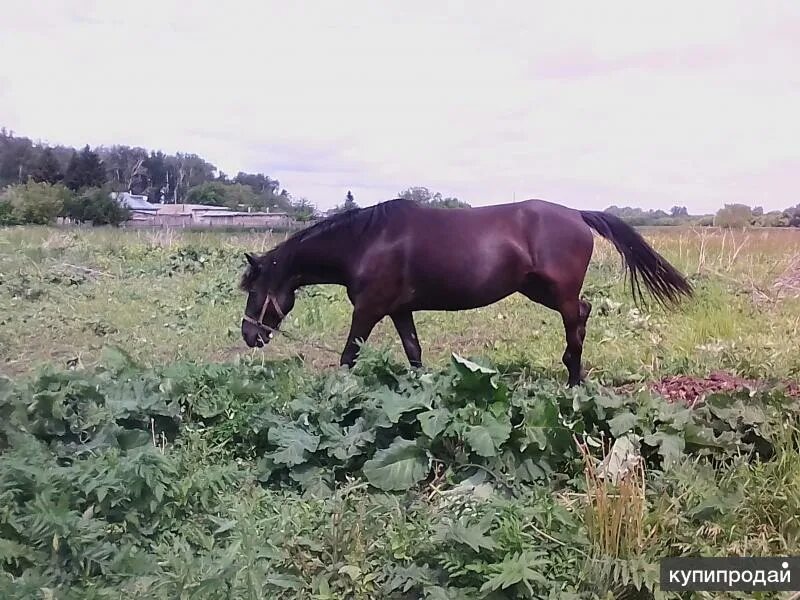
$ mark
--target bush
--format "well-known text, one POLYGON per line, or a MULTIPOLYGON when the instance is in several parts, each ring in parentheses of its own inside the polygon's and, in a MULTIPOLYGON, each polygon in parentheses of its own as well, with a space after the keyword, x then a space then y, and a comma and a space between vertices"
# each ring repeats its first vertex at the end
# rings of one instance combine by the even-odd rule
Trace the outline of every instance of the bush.
POLYGON ((71 198, 71 193, 67 188, 59 184, 55 185, 30 181, 28 183, 9 186, 0 198, 0 223, 7 224, 39 224, 44 225, 53 222, 62 211, 64 206, 71 198))
POLYGON ((753 216, 750 207, 740 204, 726 204, 723 208, 718 211, 714 220, 714 224, 719 227, 728 228, 742 228, 751 225, 753 221, 753 216))
POLYGON ((575 390, 541 379, 519 378, 453 354, 449 368, 418 374, 392 362, 389 355, 365 348, 356 369, 312 375, 298 363, 246 360, 232 364, 174 364, 146 369, 113 349, 96 369, 47 370, 25 381, 0 380, 0 598, 128 599, 329 598, 583 598, 634 597, 630 589, 655 588, 658 560, 669 555, 794 555, 797 551, 798 478, 797 427, 798 402, 776 390, 712 394, 693 409, 644 393, 627 397, 592 383, 575 390))
POLYGON ((701 218, 698 222, 699 227, 700 226, 713 226, 714 224, 714 217, 709 215, 710 216, 705 216, 701 218))
POLYGON ((92 188, 84 191, 78 196, 71 197, 65 204, 62 214, 79 222, 90 222, 94 225, 109 225, 118 226, 130 218, 130 210, 115 200, 111 198, 109 190, 105 188, 92 188))
POLYGON ((787 227, 789 224, 789 219, 780 211, 772 211, 757 217, 756 224, 761 227, 787 227))
POLYGON ((13 208, 10 202, 6 199, 5 195, 0 195, 0 226, 17 225, 21 224, 13 213, 13 208))
POLYGON ((224 206, 235 209, 241 206, 259 206, 259 199, 250 186, 239 184, 228 184, 216 181, 203 183, 190 189, 186 196, 186 202, 192 204, 224 206))

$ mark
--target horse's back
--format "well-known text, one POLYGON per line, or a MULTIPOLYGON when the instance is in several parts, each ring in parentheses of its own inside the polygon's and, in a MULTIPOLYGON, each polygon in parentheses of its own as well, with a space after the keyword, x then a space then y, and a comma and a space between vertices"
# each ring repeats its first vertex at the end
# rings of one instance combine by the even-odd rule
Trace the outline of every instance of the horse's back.
POLYGON ((584 254, 586 250, 591 254, 593 243, 593 236, 590 228, 583 220, 580 211, 545 200, 531 199, 523 201, 470 208, 441 208, 422 205, 409 200, 391 200, 391 208, 387 207, 387 222, 395 235, 412 237, 417 244, 428 247, 433 245, 437 252, 448 252, 442 245, 448 245, 450 250, 459 252, 499 245, 512 246, 523 250, 535 260, 564 260, 563 255, 584 254))

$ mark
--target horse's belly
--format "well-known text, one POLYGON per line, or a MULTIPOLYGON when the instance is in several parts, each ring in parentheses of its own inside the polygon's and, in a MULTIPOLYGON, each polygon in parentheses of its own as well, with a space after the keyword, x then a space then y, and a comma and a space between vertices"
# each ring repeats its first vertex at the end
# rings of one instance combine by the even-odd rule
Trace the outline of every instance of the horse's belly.
POLYGON ((492 304, 514 293, 519 289, 523 276, 518 269, 497 269, 483 275, 473 270, 463 273, 444 271, 438 275, 416 278, 411 287, 410 302, 410 310, 442 310, 449 311, 473 309, 492 304))
POLYGON ((404 258, 400 287, 403 307, 412 310, 440 310, 451 311, 478 308, 494 303, 519 290, 531 268, 530 259, 525 249, 507 236, 487 235, 474 235, 468 239, 460 239, 442 232, 442 236, 416 238, 414 247, 404 258))

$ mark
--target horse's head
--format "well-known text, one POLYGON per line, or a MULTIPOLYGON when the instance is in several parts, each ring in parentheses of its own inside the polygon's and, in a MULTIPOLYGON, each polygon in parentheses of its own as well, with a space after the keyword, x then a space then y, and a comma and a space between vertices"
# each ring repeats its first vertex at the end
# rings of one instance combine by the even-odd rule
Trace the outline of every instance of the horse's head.
POLYGON ((294 306, 294 292, 282 275, 282 269, 278 268, 278 259, 272 252, 260 257, 245 254, 249 266, 242 279, 240 286, 248 295, 241 327, 243 340, 250 347, 261 347, 270 341, 281 322, 294 306))

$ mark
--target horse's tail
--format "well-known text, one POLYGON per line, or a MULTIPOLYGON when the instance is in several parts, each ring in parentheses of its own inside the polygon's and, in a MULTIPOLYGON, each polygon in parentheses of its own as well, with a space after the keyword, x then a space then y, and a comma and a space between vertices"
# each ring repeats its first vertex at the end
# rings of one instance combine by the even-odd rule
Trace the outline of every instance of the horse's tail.
POLYGON ((617 217, 606 212, 592 211, 580 211, 581 216, 588 226, 613 244, 622 257, 624 265, 629 275, 634 301, 638 304, 642 304, 644 299, 640 285, 640 278, 654 299, 663 306, 678 304, 682 296, 692 297, 693 288, 683 275, 679 272, 649 245, 635 229, 617 217))

